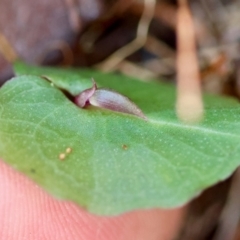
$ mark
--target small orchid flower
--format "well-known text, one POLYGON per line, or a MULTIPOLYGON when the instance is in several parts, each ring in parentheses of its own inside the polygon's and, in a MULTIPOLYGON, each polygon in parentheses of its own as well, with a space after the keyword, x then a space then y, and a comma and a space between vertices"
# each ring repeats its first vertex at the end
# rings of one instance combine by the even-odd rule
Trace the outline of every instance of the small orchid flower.
POLYGON ((92 87, 83 91, 78 95, 75 98, 75 102, 79 107, 83 108, 89 105, 90 105, 119 112, 130 114, 137 116, 146 120, 147 119, 139 107, 128 98, 125 96, 115 91, 109 89, 103 88, 98 88, 94 79, 92 79, 93 83, 92 87))

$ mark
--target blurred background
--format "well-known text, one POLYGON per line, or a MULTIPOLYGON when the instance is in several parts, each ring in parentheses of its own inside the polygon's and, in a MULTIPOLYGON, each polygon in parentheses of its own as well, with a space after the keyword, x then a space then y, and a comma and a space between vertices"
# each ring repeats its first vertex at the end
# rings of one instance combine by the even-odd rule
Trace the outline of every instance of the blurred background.
MULTIPOLYGON (((24 0, 0 0, 0 34, 6 38, 21 59, 33 64, 86 67, 94 67, 106 59, 117 50, 124 46, 135 38, 143 10, 155 4, 153 16, 146 16, 150 22, 147 38, 143 46, 138 50, 129 52, 120 64, 116 66, 114 70, 146 80, 156 78, 174 81, 176 70, 175 64, 176 52, 176 28, 177 2, 173 0, 160 0, 156 1, 148 0, 45 0, 38 1, 24 0)), ((239 97, 240 91, 239 55, 240 23, 240 0, 190 0, 189 3, 195 27, 202 84, 205 91, 228 94, 239 97)), ((0 82, 8 79, 11 74, 11 67, 4 58, 0 55, 0 82)))
MULTIPOLYGON (((0 50, 0 85, 13 76, 11 64, 7 59, 11 59, 11 51, 4 47, 7 44, 11 46, 17 56, 30 64, 66 67, 90 67, 105 71, 116 71, 146 81, 156 79, 175 83, 176 79, 177 36, 176 32, 178 4, 175 0, 45 0, 38 1, 26 0, 0 0, 0 50)), ((236 98, 240 98, 240 0, 189 0, 189 6, 193 19, 195 30, 201 85, 204 91, 220 95, 228 95, 236 98)), ((230 206, 238 215, 240 208, 240 203, 231 201, 232 198, 239 199, 237 190, 240 186, 239 181, 234 177, 204 192, 201 196, 190 203, 178 240, 205 240, 212 239, 217 240, 240 239, 240 229, 238 225, 238 218, 232 221, 231 213, 224 210, 230 206), (232 239, 228 235, 223 238, 218 237, 219 230, 226 228, 226 222, 230 227, 231 231, 238 230, 232 239)))

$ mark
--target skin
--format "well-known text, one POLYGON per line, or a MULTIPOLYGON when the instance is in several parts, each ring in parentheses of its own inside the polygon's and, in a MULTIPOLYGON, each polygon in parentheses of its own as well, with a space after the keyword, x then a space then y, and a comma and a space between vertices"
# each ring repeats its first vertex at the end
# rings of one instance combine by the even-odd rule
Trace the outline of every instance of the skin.
POLYGON ((26 177, 14 170, 2 161, 0 162, 0 239, 17 240, 29 239, 40 240, 107 240, 172 240, 177 233, 179 229, 184 210, 183 208, 171 210, 164 210, 156 209, 135 211, 112 217, 97 216, 89 213, 74 204, 75 203, 55 199, 26 177))

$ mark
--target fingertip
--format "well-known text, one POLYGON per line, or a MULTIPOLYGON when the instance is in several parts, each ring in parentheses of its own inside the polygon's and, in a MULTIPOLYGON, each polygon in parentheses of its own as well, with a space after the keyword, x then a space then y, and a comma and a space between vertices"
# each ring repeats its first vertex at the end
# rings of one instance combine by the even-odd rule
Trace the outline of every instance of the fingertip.
POLYGON ((157 209, 134 211, 113 217, 97 216, 89 213, 71 202, 55 199, 26 177, 14 170, 2 161, 0 161, 0 235, 0 239, 17 240, 15 239, 56 240, 79 240, 83 239, 92 240, 131 240, 135 239, 142 240, 171 240, 176 234, 180 224, 184 209, 164 210, 157 209))

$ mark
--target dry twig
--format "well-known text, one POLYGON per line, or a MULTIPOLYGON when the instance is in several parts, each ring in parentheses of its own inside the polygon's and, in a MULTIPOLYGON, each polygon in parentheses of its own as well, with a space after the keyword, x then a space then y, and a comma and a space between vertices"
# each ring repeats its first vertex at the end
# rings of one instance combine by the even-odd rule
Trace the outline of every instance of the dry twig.
POLYGON ((15 61, 18 57, 16 52, 11 45, 5 36, 1 33, 0 34, 0 53, 2 53, 2 54, 6 60, 10 62, 11 63, 15 61))
POLYGON ((69 22, 71 27, 74 32, 79 32, 80 28, 81 28, 81 24, 79 15, 78 11, 77 2, 76 0, 65 0, 65 3, 68 10, 68 14, 69 22))
POLYGON ((226 204, 222 212, 220 219, 219 225, 217 231, 215 235, 214 240, 227 240, 234 239, 234 235, 235 235, 239 220, 240 212, 240 200, 239 202, 240 194, 240 190, 239 192, 240 186, 240 168, 238 168, 233 177, 232 184, 230 188, 230 191, 228 195, 228 199, 226 204))
POLYGON ((200 75, 198 67, 198 61, 196 51, 195 37, 194 30, 194 26, 190 11, 186 0, 179 0, 178 18, 177 25, 177 36, 178 40, 177 43, 178 47, 177 60, 177 103, 176 107, 178 118, 186 122, 196 122, 202 119, 203 113, 203 106, 201 92, 200 79, 200 75))
POLYGON ((118 69, 120 72, 126 75, 138 78, 138 79, 147 82, 152 80, 149 79, 152 79, 157 78, 157 74, 156 74, 152 71, 148 69, 144 68, 126 60, 124 60, 119 64, 118 69))
POLYGON ((98 68, 102 70, 103 71, 111 71, 115 69, 119 63, 123 61, 126 57, 130 55, 142 47, 143 47, 147 39, 148 31, 150 23, 154 15, 155 6, 156 4, 156 0, 144 0, 144 4, 145 6, 141 17, 138 25, 136 37, 133 41, 118 50, 111 55, 105 60, 96 66, 98 68))
POLYGON ((128 10, 134 0, 117 0, 113 5, 109 10, 109 11, 104 14, 99 20, 98 23, 93 24, 89 29, 82 34, 79 41, 80 47, 84 52, 88 53, 92 51, 95 43, 99 38, 103 32, 107 24, 106 22, 114 16, 121 16, 124 12, 128 10), (103 27, 101 26, 102 22, 104 22, 103 27))

